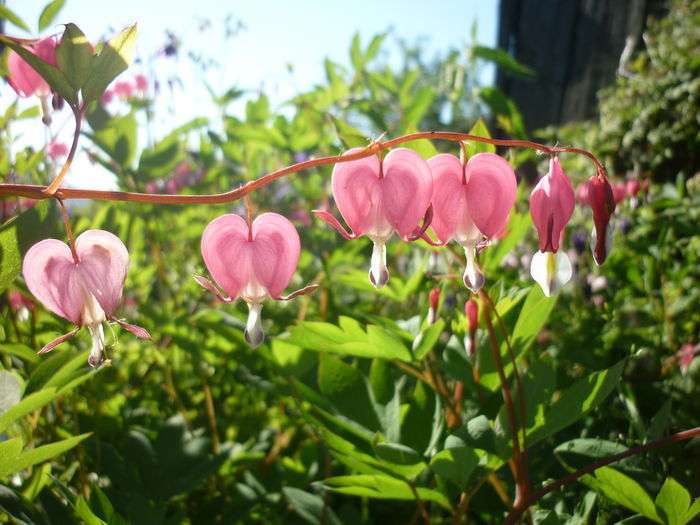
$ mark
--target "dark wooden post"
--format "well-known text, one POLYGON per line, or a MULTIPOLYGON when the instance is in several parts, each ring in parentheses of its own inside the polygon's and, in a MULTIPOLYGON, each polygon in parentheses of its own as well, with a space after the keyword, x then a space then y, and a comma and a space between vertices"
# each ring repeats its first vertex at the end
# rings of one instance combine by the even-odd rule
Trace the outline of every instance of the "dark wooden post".
POLYGON ((531 130, 550 125, 591 118, 596 115, 598 90, 613 81, 621 64, 621 56, 628 56, 640 42, 647 16, 663 14, 665 1, 661 0, 501 0, 499 16, 499 47, 507 50, 518 60, 536 70, 537 78, 533 80, 514 78, 499 72, 497 79, 498 86, 517 103, 522 112, 526 126, 531 130))

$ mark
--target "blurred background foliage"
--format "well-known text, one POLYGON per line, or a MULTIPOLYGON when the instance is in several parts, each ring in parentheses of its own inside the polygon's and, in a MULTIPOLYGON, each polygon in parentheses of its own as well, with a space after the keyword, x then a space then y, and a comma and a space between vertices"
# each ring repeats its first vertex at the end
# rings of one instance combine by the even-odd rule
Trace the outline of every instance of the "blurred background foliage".
MULTIPOLYGON (((33 302, 18 274, 21 254, 40 237, 63 237, 55 204, 3 199, 0 331, 0 521, 45 524, 84 523, 411 523, 421 520, 421 505, 436 524, 458 519, 476 523, 500 523, 513 492, 507 424, 484 326, 478 332, 476 358, 466 358, 464 304, 469 297, 458 276, 462 255, 448 247, 435 250, 422 243, 390 243, 391 283, 378 292, 367 282, 368 240, 347 242, 310 216, 310 209, 332 208, 329 166, 280 179, 251 196, 256 211, 276 210, 294 221, 302 238, 302 259, 290 289, 315 281, 322 286, 313 296, 265 305, 266 344, 252 351, 243 341, 244 305, 219 305, 190 278, 204 271, 198 244, 204 225, 223 212, 244 213, 240 203, 218 206, 167 206, 82 202, 70 206, 75 231, 101 227, 118 235, 130 249, 131 263, 125 291, 124 316, 148 328, 154 341, 142 343, 114 328, 109 364, 91 372, 85 363, 89 342, 85 334, 43 357, 34 351, 67 329, 64 323, 33 302), (456 427, 446 427, 447 400, 414 376, 425 369, 442 378, 450 392, 463 381, 456 427), (437 325, 427 324, 428 292, 436 286, 442 290, 437 325)), ((617 206, 614 248, 606 266, 595 268, 586 242, 592 225, 588 208, 578 207, 564 243, 575 263, 575 279, 553 299, 545 299, 529 278, 529 257, 537 247, 526 204, 530 182, 524 176, 507 235, 481 255, 489 290, 509 332, 524 373, 531 478, 537 484, 605 455, 697 424, 700 411, 700 359, 694 359, 700 331, 700 177, 698 173, 699 1, 676 1, 666 19, 652 23, 627 75, 600 93, 600 120, 541 130, 526 130, 516 105, 497 88, 479 84, 479 69, 492 62, 504 73, 526 77, 536 74, 503 51, 474 44, 428 60, 417 46, 403 45, 401 65, 393 67, 379 59, 386 35, 350 42, 350 68, 325 60, 326 81, 274 109, 263 92, 246 102, 244 116, 234 116, 228 108, 245 93, 235 87, 211 89, 212 101, 220 110, 220 122, 198 117, 157 138, 149 129, 155 85, 91 107, 80 145, 128 191, 197 194, 225 191, 284 165, 362 145, 384 133, 392 137, 418 130, 445 129, 520 138, 531 136, 590 149, 604 159, 614 180, 647 179, 648 188, 617 206)), ((614 465, 546 497, 533 516, 536 523, 612 523, 631 517, 661 523, 686 523, 700 507, 691 497, 700 495, 700 443, 696 440, 614 465)), ((38 119, 38 108, 19 113, 11 101, 0 120, 0 169, 7 181, 46 184, 60 163, 43 152, 23 148, 10 155, 13 124, 19 119, 38 119)), ((534 166, 542 174, 546 164, 530 151, 501 151, 521 173, 534 166)), ((586 159, 563 156, 565 171, 577 183, 594 173, 586 159)), ((419 141, 409 144, 426 158, 442 150, 456 153, 454 144, 419 141)))

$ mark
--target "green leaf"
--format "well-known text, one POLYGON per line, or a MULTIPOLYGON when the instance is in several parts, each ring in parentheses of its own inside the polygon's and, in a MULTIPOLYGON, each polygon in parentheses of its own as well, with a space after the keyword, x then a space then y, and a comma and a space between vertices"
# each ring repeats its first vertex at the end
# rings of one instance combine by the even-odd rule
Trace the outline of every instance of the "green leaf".
POLYGON ((49 235, 52 230, 53 222, 53 217, 49 209, 49 201, 44 201, 15 217, 0 227, 0 292, 9 287, 20 273, 22 259, 31 246, 49 235))
POLYGON ((657 514, 655 506, 649 495, 636 481, 622 473, 609 467, 603 467, 595 471, 595 475, 586 475, 581 479, 584 483, 613 501, 633 511, 641 514, 653 521, 657 523, 664 523, 657 514))
POLYGON ((0 478, 2 478, 53 458, 73 448, 85 439, 91 435, 91 432, 80 435, 24 451, 19 456, 9 457, 9 461, 0 461, 0 478))
POLYGON ((387 442, 375 444, 375 452, 379 458, 394 464, 403 465, 414 465, 422 461, 420 454, 408 446, 398 443, 385 443, 387 442))
POLYGON ((686 521, 686 516, 691 504, 691 497, 688 491, 684 487, 671 477, 667 477, 656 498, 655 503, 657 511, 666 525, 685 525, 686 521))
POLYGON ((364 59, 366 63, 372 60, 376 56, 379 51, 384 40, 388 33, 381 33, 374 36, 369 44, 365 53, 364 59))
POLYGON ((321 496, 307 492, 297 488, 291 487, 283 487, 282 491, 293 511, 297 513, 305 522, 314 525, 320 525, 324 524, 335 525, 342 525, 342 523, 333 510, 326 504, 321 496))
POLYGON ((700 512, 700 498, 697 498, 692 505, 688 510, 685 516, 684 521, 686 523, 688 523, 696 517, 700 512))
POLYGON ((71 105, 76 105, 78 100, 77 93, 61 70, 38 57, 18 42, 11 38, 4 35, 0 35, 0 41, 9 47, 23 58, 53 89, 71 105))
POLYGON ((45 30, 55 19, 58 14, 65 4, 65 0, 53 0, 46 5, 43 10, 39 18, 38 25, 38 31, 41 32, 45 30))
POLYGON ((90 72, 93 56, 93 48, 84 33, 73 23, 67 24, 61 41, 56 50, 56 57, 58 66, 75 90, 80 90, 86 81, 90 72))
POLYGON ((19 343, 7 343, 3 344, 0 344, 0 353, 5 354, 12 355, 31 363, 37 363, 41 358, 36 353, 36 352, 27 346, 19 343))
POLYGON ((421 361, 433 348, 438 341, 441 334, 445 327, 445 321, 442 319, 438 319, 435 323, 431 325, 416 338, 417 345, 414 351, 414 356, 417 361, 421 361))
POLYGON ((363 64, 362 55, 360 43, 360 37, 359 32, 355 32, 352 39, 350 53, 351 61, 356 71, 362 70, 363 64))
POLYGON ((609 369, 593 373, 575 383, 562 393, 561 397, 545 412, 544 421, 536 420, 534 427, 528 428, 528 446, 532 445, 550 436, 574 423, 580 419, 588 412, 602 403, 617 386, 623 371, 625 362, 621 361, 609 369))
POLYGON ((133 24, 123 30, 102 47, 99 54, 93 60, 89 78, 85 83, 82 90, 83 98, 85 104, 99 99, 113 79, 128 68, 132 60, 137 32, 137 25, 133 24))
MULTIPOLYGON (((496 149, 495 145, 476 141, 466 141, 467 156, 471 157, 479 153, 486 152, 495 153, 496 149)), ((471 135, 487 138, 491 138, 491 135, 486 124, 482 118, 479 118, 468 133, 471 135)))
POLYGON ((306 349, 321 352, 329 352, 344 355, 350 355, 359 357, 389 359, 398 359, 409 362, 413 359, 411 354, 401 341, 382 328, 374 325, 368 325, 366 334, 362 330, 349 332, 338 326, 328 323, 308 321, 300 323, 291 329, 291 333, 287 342, 306 349))
MULTIPOLYGON (((381 475, 372 475, 360 474, 362 475, 341 476, 329 478, 323 481, 323 485, 329 490, 334 492, 358 496, 380 499, 415 500, 415 496, 408 483, 392 477, 381 475)), ((448 510, 452 509, 449 501, 443 494, 435 490, 419 487, 415 489, 421 500, 434 502, 448 510)))
POLYGON ((561 462, 568 468, 574 470, 582 467, 599 459, 623 452, 628 449, 624 445, 607 440, 592 438, 579 438, 562 443, 554 449, 554 453, 561 462))
POLYGON ((38 392, 27 395, 17 404, 12 407, 0 416, 0 434, 5 432, 13 422, 26 415, 40 409, 54 399, 56 392, 55 388, 48 388, 38 392))
POLYGON ((29 27, 21 18, 8 8, 4 4, 0 3, 0 18, 5 19, 14 25, 28 32, 31 31, 29 27))
POLYGON ((471 51, 474 56, 494 63, 502 70, 506 72, 525 77, 535 77, 535 71, 529 67, 521 64, 507 52, 501 49, 493 48, 478 45, 472 47, 471 51))
POLYGON ((455 484, 461 489, 465 488, 472 473, 479 464, 479 457, 472 448, 460 446, 443 450, 434 456, 430 463, 431 469, 439 475, 455 484))
POLYGON ((363 147, 369 144, 367 137, 362 132, 338 118, 331 115, 331 119, 335 128, 338 137, 343 144, 345 148, 363 147))
POLYGON ((421 120, 429 109, 436 95, 433 89, 429 86, 424 86, 417 91, 406 105, 402 107, 403 115, 403 124, 404 130, 418 126, 421 120))
POLYGON ((93 513, 84 497, 80 495, 75 502, 74 509, 76 514, 82 521, 88 525, 107 525, 107 522, 106 522, 93 513))
POLYGON ((98 129, 93 128, 95 133, 85 134, 121 167, 130 167, 134 159, 137 148, 137 125, 136 118, 133 112, 126 115, 112 118, 107 121, 98 129))

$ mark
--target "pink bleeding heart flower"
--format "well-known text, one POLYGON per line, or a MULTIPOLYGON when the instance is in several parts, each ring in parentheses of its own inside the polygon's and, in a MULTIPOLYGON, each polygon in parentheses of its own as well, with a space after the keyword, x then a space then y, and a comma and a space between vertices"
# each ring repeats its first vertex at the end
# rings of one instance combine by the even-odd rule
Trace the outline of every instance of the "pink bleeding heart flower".
POLYGON ((686 375, 695 357, 697 352, 700 352, 700 345, 694 345, 691 343, 687 343, 682 345, 680 349, 676 354, 677 362, 678 360, 679 367, 683 375, 686 375))
POLYGON ((618 204, 624 200, 626 196, 626 183, 619 183, 612 186, 613 196, 615 204, 618 204))
POLYGON ((127 99, 133 97, 133 88, 132 84, 126 81, 117 81, 114 86, 113 91, 115 95, 121 98, 127 99))
MULTIPOLYGON (((418 230, 420 221, 424 217, 424 228, 428 221, 429 207, 432 194, 432 179, 427 162, 417 152, 404 148, 393 149, 382 161, 375 155, 352 161, 335 164, 332 175, 332 192, 340 213, 351 230, 347 231, 333 215, 323 210, 313 210, 314 214, 335 229, 346 239, 354 239, 365 235, 374 243, 369 273, 370 282, 377 288, 384 286, 389 278, 386 262, 386 243, 394 233, 407 240, 418 230)), ((355 147, 343 155, 349 155, 363 150, 355 147)))
POLYGON ((463 277, 465 285, 473 292, 480 290, 484 283, 484 276, 476 262, 477 246, 484 237, 492 239, 504 231, 507 225, 510 211, 516 200, 517 183, 514 171, 506 160, 494 153, 481 153, 471 157, 465 165, 455 156, 450 154, 439 154, 428 160, 433 179, 433 190, 432 203, 433 215, 431 225, 440 242, 444 244, 453 239, 464 248, 467 262, 463 277))
POLYGON ((75 240, 75 252, 64 242, 54 239, 45 239, 32 246, 25 256, 22 270, 28 289, 48 310, 72 322, 77 328, 44 346, 38 353, 46 353, 73 336, 85 325, 92 335, 92 348, 87 361, 93 368, 102 362, 105 345, 103 323, 107 321, 114 321, 138 337, 149 340, 150 336, 145 329, 114 318, 114 312, 120 304, 129 261, 128 251, 120 239, 111 233, 100 230, 87 230, 75 240))
POLYGON ((602 265, 611 249, 613 230, 611 223, 611 219, 616 207, 613 188, 605 177, 599 175, 595 175, 588 180, 589 192, 589 198, 588 203, 592 210, 594 225, 591 236, 591 243, 594 260, 597 265, 602 265))
POLYGON ((549 171, 537 184, 530 195, 530 210, 533 222, 538 232, 539 238, 539 251, 533 255, 530 268, 532 277, 540 284, 544 293, 547 298, 559 287, 567 283, 572 275, 572 267, 568 256, 562 251, 558 251, 564 228, 572 216, 575 205, 575 195, 571 183, 564 173, 558 158, 554 156, 550 159, 549 171))
POLYGON ((260 315, 263 301, 268 298, 279 300, 288 300, 314 290, 318 285, 311 285, 281 297, 282 291, 286 288, 296 270, 300 255, 300 239, 295 227, 288 219, 276 213, 264 213, 257 217, 250 225, 240 216, 233 214, 222 215, 208 224, 203 233, 201 241, 201 252, 206 266, 217 285, 202 276, 195 276, 196 281, 222 301, 229 303, 240 297, 248 304, 249 314, 244 334, 249 344, 256 348, 264 339, 260 315))
MULTIPOLYGON (((8 77, 8 82, 19 96, 28 97, 35 95, 40 97, 42 109, 42 120, 47 126, 51 121, 49 104, 50 86, 29 64, 14 51, 10 50, 7 57, 8 77)), ((56 50, 57 42, 52 36, 38 41, 31 45, 25 47, 40 59, 52 65, 56 66, 56 50)))

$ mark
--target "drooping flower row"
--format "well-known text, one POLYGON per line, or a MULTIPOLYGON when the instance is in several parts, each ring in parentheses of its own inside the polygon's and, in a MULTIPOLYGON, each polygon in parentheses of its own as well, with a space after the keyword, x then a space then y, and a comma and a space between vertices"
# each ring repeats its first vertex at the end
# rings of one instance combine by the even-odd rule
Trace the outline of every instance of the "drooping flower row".
MULTIPOLYGON (((383 160, 377 155, 335 164, 332 176, 332 192, 340 212, 351 231, 347 231, 329 211, 315 210, 317 215, 348 239, 366 236, 374 243, 368 277, 375 287, 382 287, 389 279, 386 263, 386 243, 395 234, 407 241, 422 239, 433 245, 444 245, 453 240, 463 247, 467 259, 463 279, 466 286, 475 293, 484 285, 484 276, 476 263, 477 251, 506 228, 510 212, 515 202, 517 185, 514 171, 504 159, 492 153, 479 153, 465 162, 450 154, 439 154, 426 161, 412 150, 400 148, 391 151, 383 160), (437 242, 427 234, 428 227, 432 227, 437 242)), ((139 337, 148 338, 146 330, 113 317, 121 299, 129 258, 127 249, 115 235, 101 230, 88 230, 77 238, 73 248, 55 238, 39 242, 28 251, 23 262, 23 272, 28 288, 47 309, 72 322, 76 328, 46 345, 40 352, 47 352, 76 334, 80 328, 87 327, 94 342, 88 361, 94 367, 102 361, 105 346, 103 323, 113 320, 139 337)), ((285 296, 281 295, 296 271, 301 249, 299 236, 292 222, 277 213, 263 213, 250 223, 238 215, 225 214, 212 221, 204 230, 201 241, 202 258, 213 280, 195 275, 197 282, 226 304, 241 298, 248 304, 249 314, 244 337, 254 347, 264 339, 261 321, 262 306, 266 299, 287 300, 312 291, 317 285, 310 285, 285 296)), ((547 295, 570 278, 571 266, 565 254, 559 251, 563 231, 574 210, 574 192, 556 157, 551 157, 548 173, 538 183, 530 196, 530 211, 539 236, 539 250, 533 258, 531 272, 547 295)), ((614 205, 611 188, 604 177, 594 176, 589 183, 588 199, 595 222, 594 257, 601 264, 607 253, 603 240, 614 205)))

